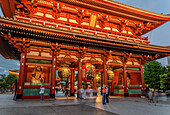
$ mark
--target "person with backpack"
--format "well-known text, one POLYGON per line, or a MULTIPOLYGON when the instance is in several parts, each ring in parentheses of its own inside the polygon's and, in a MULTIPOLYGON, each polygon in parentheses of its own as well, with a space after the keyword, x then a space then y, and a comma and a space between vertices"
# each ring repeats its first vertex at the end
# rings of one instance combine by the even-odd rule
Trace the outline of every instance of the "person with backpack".
POLYGON ((45 89, 43 84, 43 87, 41 84, 40 91, 41 101, 45 100, 44 99, 44 93, 45 89))
POLYGON ((103 84, 102 93, 102 103, 105 104, 106 94, 106 89, 104 85, 103 84))

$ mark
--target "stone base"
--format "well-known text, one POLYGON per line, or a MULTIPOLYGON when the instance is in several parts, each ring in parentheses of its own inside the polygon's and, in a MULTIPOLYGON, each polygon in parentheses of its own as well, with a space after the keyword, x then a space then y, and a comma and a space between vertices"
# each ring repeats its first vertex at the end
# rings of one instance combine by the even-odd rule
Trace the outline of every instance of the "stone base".
POLYGON ((93 96, 97 96, 97 92, 93 92, 93 96))
POLYGON ((55 94, 50 94, 50 98, 55 98, 55 94))
POLYGON ((75 96, 75 94, 74 93, 70 93, 70 96, 75 96))
POLYGON ((22 99, 23 94, 17 94, 16 99, 22 99))
POLYGON ((110 95, 113 96, 113 92, 112 91, 110 95))
POLYGON ((130 95, 128 93, 124 93, 124 96, 127 97, 130 95))
POLYGON ((80 98, 79 93, 77 93, 77 98, 80 98))

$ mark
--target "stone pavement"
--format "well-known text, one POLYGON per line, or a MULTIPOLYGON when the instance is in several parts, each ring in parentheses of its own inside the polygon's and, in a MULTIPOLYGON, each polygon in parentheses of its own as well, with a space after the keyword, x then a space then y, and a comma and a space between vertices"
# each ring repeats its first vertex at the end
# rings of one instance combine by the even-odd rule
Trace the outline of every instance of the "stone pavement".
MULTIPOLYGON (((149 102, 145 99, 137 98, 127 97, 129 98, 112 98, 110 99, 110 103, 109 103, 105 105, 101 104, 101 99, 96 99, 99 101, 96 103, 92 103, 88 105, 94 107, 95 107, 103 110, 112 112, 117 114, 124 115, 170 115, 170 104, 164 104, 163 102, 159 103, 147 103, 149 102)), ((100 98, 102 97, 97 97, 100 98)))
POLYGON ((84 105, 63 105, 59 106, 39 106, 31 107, 33 106, 29 107, 12 107, 4 108, 0 108, 0 115, 116 115, 116 114, 99 109, 92 107, 84 105))
POLYGON ((98 98, 93 98, 86 100, 80 101, 73 97, 69 97, 68 99, 65 97, 55 97, 58 99, 54 100, 44 100, 46 101, 42 102, 39 100, 23 100, 13 101, 12 98, 13 96, 10 94, 0 94, 0 115, 24 115, 33 114, 40 115, 38 114, 45 115, 73 115, 99 115, 108 115, 112 114, 113 115, 117 114, 124 115, 137 115, 135 114, 142 115, 170 115, 170 103, 168 104, 167 102, 170 102, 170 100, 169 101, 165 101, 165 99, 159 103, 157 104, 149 103, 148 104, 146 99, 127 97, 129 98, 111 96, 110 99, 110 103, 103 105, 101 102, 101 96, 96 97, 98 98), (166 102, 167 103, 165 105, 164 102, 166 102))

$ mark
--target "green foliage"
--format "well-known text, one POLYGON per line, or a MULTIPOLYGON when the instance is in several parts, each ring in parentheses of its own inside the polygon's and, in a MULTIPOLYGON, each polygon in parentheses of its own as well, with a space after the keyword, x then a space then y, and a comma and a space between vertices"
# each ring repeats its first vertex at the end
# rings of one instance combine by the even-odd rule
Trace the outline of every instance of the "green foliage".
POLYGON ((161 63, 160 63, 156 61, 152 61, 147 63, 144 65, 144 74, 146 87, 147 86, 150 88, 160 88, 160 75, 166 74, 168 72, 166 68, 167 67, 162 67, 161 63))
POLYGON ((6 79, 6 83, 11 86, 13 86, 11 85, 15 83, 16 82, 14 81, 18 79, 16 75, 8 75, 6 79))
POLYGON ((78 81, 78 73, 76 73, 75 80, 76 81, 78 81))
POLYGON ((170 73, 161 75, 160 76, 161 81, 160 79, 161 86, 164 87, 162 88, 166 90, 170 89, 170 73))
POLYGON ((17 81, 17 76, 15 75, 8 75, 6 78, 6 75, 2 75, 0 81, 0 90, 1 90, 5 91, 8 87, 9 89, 9 85, 11 87, 15 82, 16 79, 17 81))
POLYGON ((168 67, 168 73, 163 75, 160 75, 160 76, 161 82, 160 80, 161 86, 164 88, 162 89, 169 90, 170 88, 170 67, 168 67))
POLYGON ((7 84, 6 79, 6 75, 1 75, 0 84, 0 90, 6 90, 4 89, 8 88, 9 85, 7 84))

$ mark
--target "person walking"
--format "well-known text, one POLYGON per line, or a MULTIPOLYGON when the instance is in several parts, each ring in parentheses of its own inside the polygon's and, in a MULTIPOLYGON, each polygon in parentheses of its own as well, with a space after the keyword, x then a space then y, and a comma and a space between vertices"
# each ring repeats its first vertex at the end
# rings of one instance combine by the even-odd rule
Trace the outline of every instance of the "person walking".
POLYGON ((157 91, 154 91, 154 99, 157 104, 159 100, 159 95, 157 91))
POLYGON ((103 84, 102 95, 102 103, 105 104, 106 94, 106 89, 104 85, 103 84))
POLYGON ((82 86, 79 92, 79 98, 81 99, 85 99, 82 97, 84 97, 83 93, 84 95, 84 91, 83 86, 82 86))
POLYGON ((69 92, 69 88, 66 88, 65 92, 65 96, 67 97, 68 100, 69 92))
POLYGON ((45 100, 44 99, 44 93, 45 89, 44 86, 41 85, 40 90, 41 101, 45 100))
POLYGON ((150 90, 148 94, 149 101, 150 103, 153 102, 154 104, 153 97, 153 92, 150 90))
POLYGON ((62 91, 64 95, 65 91, 65 90, 63 86, 62 91))
POLYGON ((56 90, 56 94, 57 94, 59 90, 57 86, 55 89, 56 90))
POLYGON ((109 89, 107 85, 106 88, 106 103, 109 103, 109 89))

